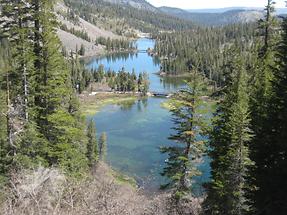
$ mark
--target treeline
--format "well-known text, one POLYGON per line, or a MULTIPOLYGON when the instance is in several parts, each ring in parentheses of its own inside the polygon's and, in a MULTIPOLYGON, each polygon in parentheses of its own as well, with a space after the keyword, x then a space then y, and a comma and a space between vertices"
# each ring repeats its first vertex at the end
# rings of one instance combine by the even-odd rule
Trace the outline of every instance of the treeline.
POLYGON ((98 37, 95 42, 97 46, 98 44, 106 46, 106 49, 109 51, 132 51, 136 50, 136 48, 133 41, 131 41, 123 39, 112 39, 108 37, 109 38, 99 37, 98 37))
POLYGON ((222 72, 222 68, 226 63, 227 56, 226 55, 226 51, 234 44, 238 44, 242 50, 242 52, 247 54, 255 41, 256 31, 256 24, 237 24, 220 27, 194 28, 194 29, 187 31, 171 33, 163 33, 154 36, 157 38, 154 53, 161 57, 162 66, 161 71, 169 75, 179 75, 187 73, 193 68, 197 68, 207 76, 211 80, 215 80, 218 86, 222 86, 224 75, 222 72))
POLYGON ((69 29, 66 24, 62 24, 60 27, 61 30, 68 32, 80 38, 82 38, 82 39, 87 41, 90 42, 92 41, 87 32, 83 30, 77 30, 73 27, 74 28, 69 29))
POLYGON ((191 162, 204 156, 204 152, 208 153, 211 159, 211 181, 205 185, 207 196, 204 201, 202 213, 209 215, 220 214, 237 215, 241 214, 282 215, 286 213, 287 171, 286 172, 287 160, 287 57, 287 18, 279 25, 274 17, 274 1, 268 0, 265 19, 260 22, 257 32, 264 32, 256 37, 258 42, 251 47, 248 55, 241 43, 234 43, 225 53, 225 63, 223 67, 223 86, 216 96, 217 106, 210 129, 206 129, 209 123, 204 123, 205 112, 202 103, 206 102, 202 96, 205 73, 199 73, 196 67, 191 68, 192 81, 185 90, 180 91, 176 97, 172 110, 175 124, 175 134, 169 137, 176 142, 175 146, 165 147, 161 151, 168 153, 167 165, 162 174, 170 178, 170 182, 167 186, 172 187, 175 199, 174 204, 179 214, 183 209, 179 202, 190 193, 194 176, 200 174, 195 163, 191 162), (209 137, 209 141, 205 144, 204 137, 209 137))
POLYGON ((71 73, 71 85, 74 90, 79 94, 83 93, 83 91, 88 90, 90 86, 94 83, 107 84, 111 89, 111 90, 123 92, 138 92, 144 95, 148 92, 149 88, 149 78, 146 72, 139 73, 137 77, 135 71, 127 72, 123 67, 120 71, 105 70, 103 65, 101 65, 97 68, 90 69, 86 69, 84 61, 80 59, 78 54, 72 52, 68 55, 65 51, 64 55, 68 62, 68 68, 71 73))
MULTIPOLYGON (((137 29, 143 32, 158 32, 158 29, 169 30, 178 30, 189 29, 194 26, 191 22, 176 18, 160 12, 156 12, 145 10, 141 10, 127 5, 121 6, 104 1, 100 0, 86 0, 82 1, 70 0, 63 1, 71 8, 75 11, 73 12, 78 15, 82 18, 96 25, 101 19, 104 23, 109 24, 108 19, 113 20, 124 20, 124 22, 128 24, 128 26, 132 28, 137 29)), ((122 28, 119 29, 118 22, 113 23, 111 22, 109 27, 116 29, 117 33, 123 34, 126 29, 124 24, 122 24, 122 28)))
POLYGON ((90 139, 86 134, 84 121, 79 110, 79 103, 74 89, 84 72, 78 65, 76 60, 72 57, 70 66, 60 51, 61 45, 56 33, 57 26, 55 16, 53 12, 53 1, 19 1, 1 0, 1 14, 0 23, 1 27, 0 56, 0 81, 1 85, 0 92, 0 155, 0 168, 1 182, 8 177, 10 172, 25 168, 32 168, 39 165, 46 167, 53 166, 59 167, 70 176, 79 177, 87 173, 89 161, 87 155, 88 151, 87 144, 90 139))
POLYGON ((105 72, 103 65, 101 65, 96 69, 91 70, 92 75, 94 81, 100 83, 104 81, 104 82, 108 83, 108 86, 113 90, 123 92, 138 92, 144 94, 142 95, 146 95, 149 89, 149 83, 148 76, 147 72, 139 73, 138 78, 134 70, 130 73, 131 72, 126 72, 124 68, 121 70, 117 72, 109 70, 105 72))

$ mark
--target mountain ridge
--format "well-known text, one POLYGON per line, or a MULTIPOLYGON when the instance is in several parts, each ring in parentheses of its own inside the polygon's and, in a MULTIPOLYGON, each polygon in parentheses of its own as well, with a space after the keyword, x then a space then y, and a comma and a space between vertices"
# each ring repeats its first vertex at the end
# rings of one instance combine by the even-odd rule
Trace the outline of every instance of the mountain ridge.
POLYGON ((159 10, 154 6, 145 0, 104 0, 102 1, 108 2, 113 4, 124 5, 128 5, 133 7, 137 9, 150 10, 148 11, 158 12, 159 10))
MULTIPOLYGON (((186 9, 185 11, 191 12, 194 13, 223 13, 228 11, 237 10, 242 10, 251 11, 249 10, 256 11, 263 11, 264 9, 264 7, 227 7, 225 8, 216 8, 198 9, 186 9)), ((287 8, 276 8, 275 14, 287 14, 287 8)))
POLYGON ((211 26, 217 26, 230 24, 241 23, 245 23, 257 21, 259 19, 263 18, 264 14, 264 12, 263 11, 253 10, 246 10, 238 8, 233 10, 228 10, 224 12, 218 13, 210 13, 204 12, 206 13, 200 12, 202 13, 196 12, 197 13, 189 12, 189 11, 177 8, 167 7, 159 7, 159 11, 160 10, 165 13, 173 16, 179 18, 191 21, 195 23, 200 25, 211 26))

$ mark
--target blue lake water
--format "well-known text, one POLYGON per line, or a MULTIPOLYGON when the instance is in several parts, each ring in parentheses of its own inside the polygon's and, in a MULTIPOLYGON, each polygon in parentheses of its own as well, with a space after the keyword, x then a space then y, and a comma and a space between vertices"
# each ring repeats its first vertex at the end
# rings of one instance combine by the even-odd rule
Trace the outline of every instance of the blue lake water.
MULTIPOLYGON (((125 103, 118 105, 109 105, 105 107, 96 115, 92 116, 95 120, 98 134, 105 132, 107 133, 108 143, 107 162, 116 169, 135 178, 142 186, 150 190, 154 191, 158 189, 165 179, 160 176, 166 156, 160 153, 159 148, 173 143, 168 138, 173 131, 171 129, 173 125, 170 112, 168 110, 161 108, 160 104, 166 100, 163 98, 148 98, 148 99, 125 103)), ((175 91, 184 85, 182 79, 170 78, 161 78, 153 73, 160 71, 160 65, 151 57, 146 53, 139 53, 136 55, 115 55, 102 58, 94 58, 86 65, 90 68, 96 68, 102 63, 106 69, 111 69, 117 71, 124 67, 128 72, 134 69, 137 73, 145 71, 149 74, 150 86, 150 91, 165 92, 175 91)), ((208 158, 204 158, 205 162, 198 165, 203 174, 196 178, 195 186, 197 193, 201 191, 200 183, 205 182, 209 179, 210 171, 208 158)), ((147 39, 141 39, 137 42, 139 50, 145 50, 149 47, 153 49, 154 41, 147 39)))
MULTIPOLYGON (((97 69, 100 65, 104 65, 105 70, 109 70, 118 71, 123 68, 127 71, 131 72, 134 70, 138 74, 141 72, 147 72, 149 75, 150 87, 150 91, 163 92, 170 92, 174 91, 183 85, 182 78, 173 78, 161 77, 154 73, 160 72, 160 67, 159 60, 150 56, 146 53, 118 53, 112 54, 107 56, 98 58, 98 57, 93 58, 87 63, 87 67, 91 69, 92 68, 97 69)), ((146 50, 154 47, 154 41, 152 40, 143 38, 136 42, 139 50, 146 50)))

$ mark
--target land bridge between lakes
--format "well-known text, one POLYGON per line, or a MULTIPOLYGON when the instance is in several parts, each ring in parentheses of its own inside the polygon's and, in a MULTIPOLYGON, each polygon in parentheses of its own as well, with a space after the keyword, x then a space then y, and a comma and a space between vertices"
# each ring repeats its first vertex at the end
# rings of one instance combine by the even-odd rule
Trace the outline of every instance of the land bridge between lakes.
MULTIPOLYGON (((100 90, 100 91, 91 92, 89 95, 90 96, 94 96, 98 94, 134 94, 132 95, 137 94, 142 94, 139 92, 127 92, 117 91, 113 91, 109 90, 111 91, 100 90)), ((147 92, 147 96, 154 97, 163 97, 168 98, 172 97, 173 94, 171 93, 163 92, 149 91, 151 92, 147 92)))
POLYGON ((152 91, 154 92, 148 92, 147 96, 148 95, 149 96, 160 97, 164 97, 169 98, 174 94, 170 93, 162 92, 158 92, 152 91))

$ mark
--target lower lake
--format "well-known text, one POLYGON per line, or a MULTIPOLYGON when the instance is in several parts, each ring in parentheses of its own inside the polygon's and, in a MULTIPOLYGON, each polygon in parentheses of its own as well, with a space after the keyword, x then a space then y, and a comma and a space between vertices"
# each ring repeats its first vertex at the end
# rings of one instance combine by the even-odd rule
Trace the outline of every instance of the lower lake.
MULTIPOLYGON (((141 186, 150 191, 156 191, 165 180, 160 174, 165 163, 166 155, 160 154, 159 147, 174 144, 168 138, 173 131, 171 129, 173 125, 170 112, 160 106, 167 99, 161 98, 151 98, 153 97, 133 102, 124 103, 119 105, 108 105, 95 115, 90 117, 94 118, 96 124, 98 137, 101 132, 106 132, 108 138, 107 142, 108 146, 107 151, 107 161, 111 166, 117 170, 135 178, 141 186)), ((170 78, 162 78, 155 74, 160 68, 158 62, 146 53, 139 53, 135 55, 117 56, 114 55, 103 58, 96 58, 91 60, 87 65, 88 68, 96 68, 102 64, 107 69, 117 71, 124 67, 128 72, 134 69, 137 73, 145 71, 149 74, 150 86, 150 91, 163 92, 173 92, 185 85, 182 79, 170 78)), ((201 193, 202 190, 200 185, 204 182, 208 181, 210 173, 209 159, 205 158, 202 163, 198 164, 203 174, 197 177, 194 184, 197 193, 201 193)), ((153 48, 154 44, 154 40, 144 39, 137 40, 138 49, 146 49, 149 47, 153 48)))

